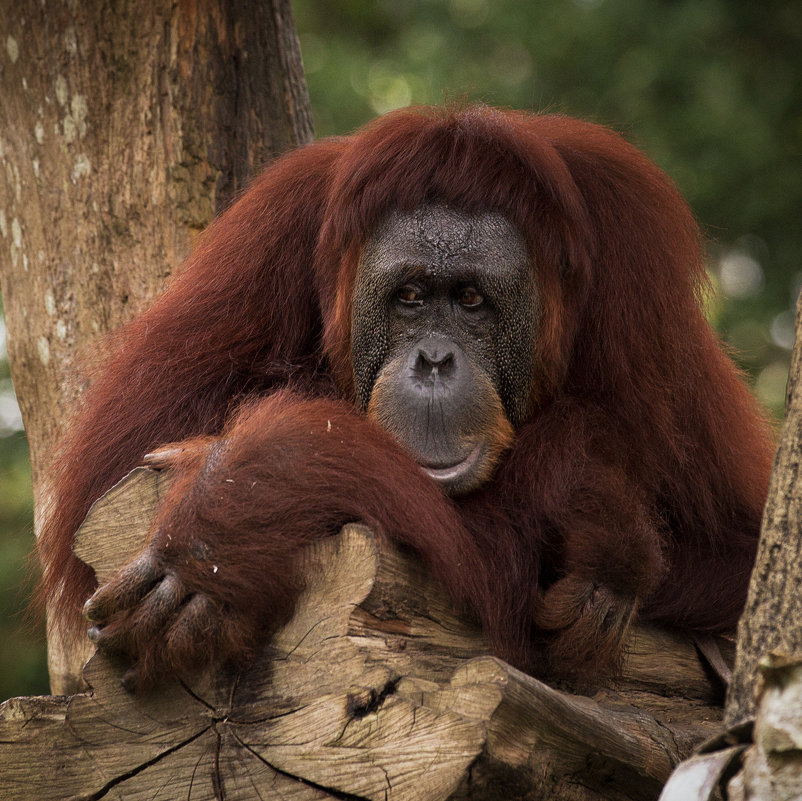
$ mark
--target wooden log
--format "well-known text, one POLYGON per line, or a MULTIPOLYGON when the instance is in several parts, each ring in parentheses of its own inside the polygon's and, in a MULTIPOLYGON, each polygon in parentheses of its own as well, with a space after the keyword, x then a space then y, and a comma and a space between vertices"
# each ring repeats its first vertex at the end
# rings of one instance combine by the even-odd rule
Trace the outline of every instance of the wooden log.
MULTIPOLYGON (((84 668, 89 691, 74 696, 10 700, 0 708, 0 799, 241 799, 498 799, 561 799, 575 801, 655 799, 674 765, 720 726, 722 689, 691 639, 678 633, 639 628, 630 642, 621 678, 589 696, 551 687, 490 656, 481 633, 459 615, 420 564, 362 526, 352 525, 306 552, 306 588, 292 620, 278 633, 251 668, 237 675, 215 670, 189 683, 171 683, 141 697, 127 693, 119 682, 126 665, 97 653, 84 668)), ((140 468, 95 504, 77 539, 76 552, 94 567, 102 582, 140 548, 154 509, 164 490, 166 475, 140 468)))

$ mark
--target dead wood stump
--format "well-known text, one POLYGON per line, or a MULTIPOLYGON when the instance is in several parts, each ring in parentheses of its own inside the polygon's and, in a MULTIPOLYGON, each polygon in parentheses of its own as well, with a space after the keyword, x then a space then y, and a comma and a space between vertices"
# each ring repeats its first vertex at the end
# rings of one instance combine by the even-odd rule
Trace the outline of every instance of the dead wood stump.
MULTIPOLYGON (((622 678, 590 697, 554 689, 489 655, 481 633, 455 615, 446 597, 416 560, 353 524, 335 537, 319 542, 307 552, 307 587, 294 617, 248 671, 235 675, 218 672, 204 675, 191 684, 173 683, 142 697, 127 694, 119 682, 125 666, 97 653, 84 668, 89 691, 70 697, 13 698, 0 707, 0 799, 185 799, 192 801, 248 799, 383 799, 424 801, 438 799, 554 799, 566 801, 639 801, 656 798, 673 767, 699 742, 719 730, 723 689, 689 637, 641 626, 631 638, 622 678)), ((96 570, 101 582, 140 548, 163 488, 164 474, 138 468, 94 505, 79 535, 75 551, 96 570)))

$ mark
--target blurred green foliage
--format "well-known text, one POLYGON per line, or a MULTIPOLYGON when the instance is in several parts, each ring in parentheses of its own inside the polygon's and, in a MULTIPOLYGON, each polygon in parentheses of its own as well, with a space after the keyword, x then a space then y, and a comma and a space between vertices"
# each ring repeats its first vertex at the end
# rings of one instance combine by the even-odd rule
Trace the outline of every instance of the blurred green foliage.
POLYGON ((37 694, 47 692, 48 684, 45 656, 43 628, 25 620, 23 616, 32 585, 32 573, 26 570, 26 558, 33 542, 32 525, 32 503, 30 474, 27 458, 27 445, 23 434, 19 432, 0 439, 0 567, 0 701, 11 695, 37 694))
POLYGON ((13 401, 9 370, 5 349, 5 332, 0 303, 0 701, 12 695, 47 693, 48 685, 43 627, 24 617, 33 582, 33 572, 27 569, 27 557, 33 542, 33 511, 31 481, 26 439, 19 427, 18 411, 13 401))
MULTIPOLYGON (((710 240, 710 275, 717 292, 710 302, 709 314, 755 382, 757 394, 779 417, 793 336, 793 305, 802 281, 802 224, 802 5, 794 0, 555 0, 520 2, 506 0, 295 0, 294 5, 318 136, 346 133, 377 115, 403 105, 464 99, 534 110, 561 111, 612 125, 641 147, 672 176, 689 201, 710 240)), ((17 434, 0 439, 0 696, 46 690, 40 646, 18 623, 20 567, 31 540, 30 497, 23 441, 17 434)), ((7 369, 0 354, 0 413, 7 369)))

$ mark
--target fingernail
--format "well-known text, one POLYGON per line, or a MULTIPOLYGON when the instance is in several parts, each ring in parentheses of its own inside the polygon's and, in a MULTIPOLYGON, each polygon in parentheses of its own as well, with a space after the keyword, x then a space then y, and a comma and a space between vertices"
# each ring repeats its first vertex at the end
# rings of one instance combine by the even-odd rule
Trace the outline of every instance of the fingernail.
POLYGON ((137 672, 132 668, 125 673, 121 679, 121 685, 127 692, 131 693, 135 692, 137 684, 137 672))

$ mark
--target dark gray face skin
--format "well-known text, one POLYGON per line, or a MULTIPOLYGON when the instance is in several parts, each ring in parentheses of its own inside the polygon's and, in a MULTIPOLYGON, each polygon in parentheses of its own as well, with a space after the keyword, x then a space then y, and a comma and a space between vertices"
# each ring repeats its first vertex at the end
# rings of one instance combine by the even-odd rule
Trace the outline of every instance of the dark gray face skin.
POLYGON ((521 425, 531 411, 534 359, 539 307, 533 268, 522 235, 499 213, 469 215, 435 203, 408 213, 395 212, 386 217, 366 243, 360 260, 353 303, 352 350, 358 404, 401 441, 427 473, 452 495, 467 493, 488 479, 502 450, 511 442, 513 428, 521 425))

